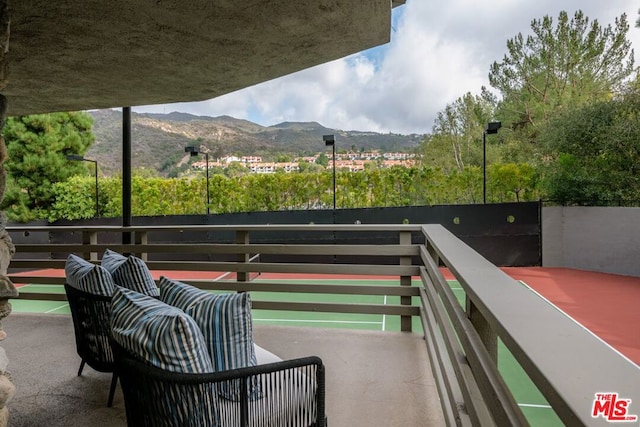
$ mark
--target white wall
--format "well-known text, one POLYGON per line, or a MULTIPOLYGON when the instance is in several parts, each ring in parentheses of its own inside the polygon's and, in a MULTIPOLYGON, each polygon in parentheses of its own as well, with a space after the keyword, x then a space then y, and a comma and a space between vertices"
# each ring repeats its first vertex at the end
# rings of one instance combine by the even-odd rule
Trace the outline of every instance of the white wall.
POLYGON ((563 267, 636 276, 640 276, 640 208, 612 207, 542 207, 542 239, 543 267, 563 267))

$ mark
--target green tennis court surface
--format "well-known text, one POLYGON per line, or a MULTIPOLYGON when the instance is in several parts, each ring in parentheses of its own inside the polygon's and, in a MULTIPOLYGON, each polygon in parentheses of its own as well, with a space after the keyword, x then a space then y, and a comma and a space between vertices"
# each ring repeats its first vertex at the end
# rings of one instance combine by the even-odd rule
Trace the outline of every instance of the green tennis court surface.
MULTIPOLYGON (((254 324, 357 329, 385 331, 400 331, 400 317, 380 315, 263 310, 253 309, 254 324)), ((501 341, 498 342, 498 366, 507 384, 532 426, 563 426, 561 421, 501 341)), ((333 302, 379 304, 400 304, 400 298, 391 296, 314 294, 294 294, 278 292, 258 292, 252 291, 251 296, 253 301, 322 302, 333 302)), ((44 301, 12 300, 13 312, 21 312, 58 314, 70 314, 68 303, 59 301, 44 301)), ((256 278, 254 283, 264 283, 267 287, 269 282, 317 284, 386 285, 398 284, 398 280, 324 280, 320 279, 306 280, 295 279, 287 280, 275 280, 256 278)), ((62 286, 31 284, 19 287, 20 294, 32 292, 47 293, 65 293, 62 286)), ((464 306, 464 292, 457 281, 448 281, 460 304, 464 306)), ((412 318, 413 332, 423 334, 422 326, 419 318, 412 318)), ((420 281, 414 281, 414 286, 420 286, 420 281)), ((415 297, 414 304, 420 304, 415 297)))
MULTIPOLYGON (((253 309, 253 320, 255 324, 328 327, 388 331, 400 331, 400 316, 334 313, 260 310, 253 309)), ((319 294, 295 294, 279 292, 258 292, 252 291, 251 295, 252 301, 320 302, 331 302, 371 304, 400 304, 400 298, 389 296, 319 294)), ((70 314, 67 302, 55 301, 12 300, 13 312, 20 312, 63 314, 70 314)), ((253 282, 264 283, 267 288, 270 282, 286 283, 319 284, 382 285, 390 285, 397 284, 398 280, 325 280, 317 279, 311 280, 263 279, 257 278, 253 282)), ((31 293, 64 293, 63 286, 30 284, 19 288, 20 294, 31 293)), ((422 326, 419 318, 414 318, 413 323, 413 330, 422 334, 422 326)), ((416 298, 413 304, 419 304, 416 298)))

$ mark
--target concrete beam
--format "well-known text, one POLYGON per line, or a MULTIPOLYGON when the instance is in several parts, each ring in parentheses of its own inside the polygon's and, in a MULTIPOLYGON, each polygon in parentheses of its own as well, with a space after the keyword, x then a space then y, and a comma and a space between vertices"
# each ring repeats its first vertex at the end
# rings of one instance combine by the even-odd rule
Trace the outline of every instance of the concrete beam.
POLYGON ((323 0, 315 2, 283 0, 238 0, 230 1, 192 0, 188 2, 176 0, 73 0, 61 1, 39 0, 15 0, 10 2, 11 28, 9 51, 9 83, 3 92, 9 100, 9 115, 205 100, 374 47, 389 42, 392 4, 389 0, 323 0))

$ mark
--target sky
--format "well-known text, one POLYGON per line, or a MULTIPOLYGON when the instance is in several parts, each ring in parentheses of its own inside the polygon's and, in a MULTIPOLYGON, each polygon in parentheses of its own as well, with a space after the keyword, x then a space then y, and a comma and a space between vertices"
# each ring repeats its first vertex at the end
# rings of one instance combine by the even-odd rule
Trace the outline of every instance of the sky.
POLYGON ((418 134, 430 133, 436 114, 465 93, 479 94, 482 86, 489 87, 488 74, 491 63, 502 60, 507 51, 506 42, 520 33, 529 35, 531 21, 549 15, 556 21, 560 11, 565 10, 571 16, 579 9, 592 21, 596 20, 603 26, 614 25, 615 18, 626 12, 630 26, 628 37, 634 49, 635 65, 640 65, 640 29, 634 26, 640 7, 639 0, 487 0, 480 2, 476 0, 407 0, 405 5, 395 8, 392 17, 391 42, 384 45, 206 101, 133 107, 134 112, 169 113, 175 111, 210 117, 226 115, 268 126, 287 121, 314 121, 332 129, 418 134))

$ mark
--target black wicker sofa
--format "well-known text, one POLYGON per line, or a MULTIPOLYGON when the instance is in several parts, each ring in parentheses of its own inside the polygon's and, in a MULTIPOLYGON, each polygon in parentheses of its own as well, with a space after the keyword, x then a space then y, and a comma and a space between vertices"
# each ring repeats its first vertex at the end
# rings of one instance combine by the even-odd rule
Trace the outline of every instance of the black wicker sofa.
POLYGON ((124 395, 128 426, 152 427, 171 426, 197 427, 232 426, 312 426, 321 427, 326 425, 324 402, 325 396, 324 366, 319 358, 313 356, 214 373, 192 374, 169 372, 150 365, 141 361, 114 342, 116 370, 124 395), (225 387, 236 387, 240 389, 239 398, 232 400, 223 397, 219 390, 225 387), (259 383, 259 394, 252 396, 249 385, 259 383))
POLYGON ((216 427, 257 426, 324 427, 327 422, 325 412, 325 368, 320 358, 313 356, 285 361, 253 343, 251 300, 248 293, 213 294, 162 276, 157 284, 143 261, 133 256, 125 256, 107 249, 99 266, 70 254, 65 267, 67 282, 65 287, 72 311, 78 352, 82 359, 81 370, 85 361, 96 369, 113 373, 108 405, 112 402, 116 380, 121 381, 128 427, 216 427), (92 358, 109 362, 104 366, 90 363, 86 348, 92 350, 92 358), (101 326, 87 331, 79 327, 86 324, 101 326), (95 305, 101 310, 87 310, 95 305))

